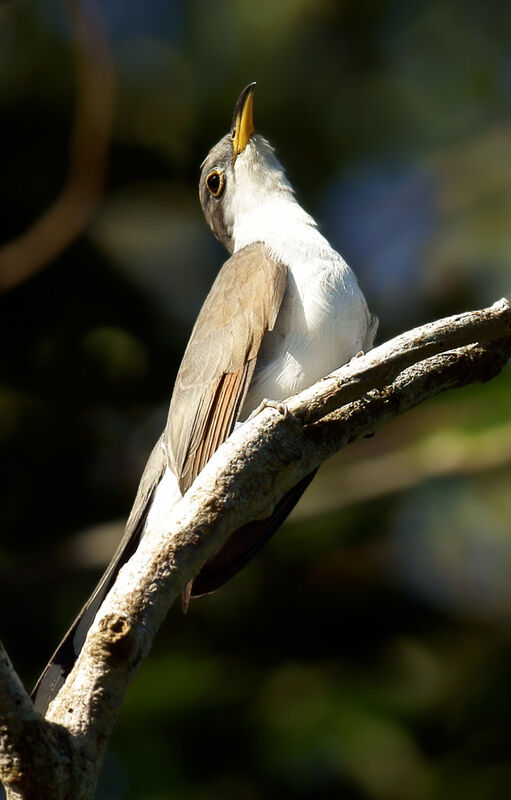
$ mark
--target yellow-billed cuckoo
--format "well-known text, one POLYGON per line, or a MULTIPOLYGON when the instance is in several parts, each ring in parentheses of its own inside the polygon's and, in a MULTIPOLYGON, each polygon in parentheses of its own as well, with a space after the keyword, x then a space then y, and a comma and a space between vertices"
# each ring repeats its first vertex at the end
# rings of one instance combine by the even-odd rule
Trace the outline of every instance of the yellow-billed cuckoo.
MULTIPOLYGON (((277 402, 305 388, 372 345, 378 321, 369 312, 353 271, 319 232, 314 219, 301 208, 270 144, 253 130, 253 98, 255 83, 245 87, 236 104, 231 131, 211 150, 202 165, 199 188, 201 205, 210 228, 232 255, 221 268, 196 321, 175 381, 166 428, 150 455, 120 546, 96 589, 60 645, 35 688, 33 696, 36 707, 43 712, 59 690, 83 646, 88 629, 120 569, 133 554, 147 526, 165 525, 169 513, 222 442, 230 435, 237 420, 242 421, 267 398, 277 402)), ((238 571, 279 527, 312 479, 310 474, 283 498, 270 518, 250 524, 237 531, 200 572, 189 588, 191 597, 212 592, 238 571)))

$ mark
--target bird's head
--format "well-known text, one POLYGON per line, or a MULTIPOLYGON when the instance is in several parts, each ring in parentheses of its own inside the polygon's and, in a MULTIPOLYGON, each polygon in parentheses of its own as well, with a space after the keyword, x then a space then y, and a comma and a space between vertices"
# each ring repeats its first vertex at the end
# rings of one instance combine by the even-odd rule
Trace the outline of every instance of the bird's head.
POLYGON ((270 144, 261 136, 255 133, 253 118, 253 98, 256 83, 251 83, 241 93, 235 105, 231 129, 211 150, 201 166, 199 190, 201 204, 206 220, 215 235, 229 251, 233 251, 236 227, 257 215, 262 207, 283 196, 292 197, 292 189, 270 144))

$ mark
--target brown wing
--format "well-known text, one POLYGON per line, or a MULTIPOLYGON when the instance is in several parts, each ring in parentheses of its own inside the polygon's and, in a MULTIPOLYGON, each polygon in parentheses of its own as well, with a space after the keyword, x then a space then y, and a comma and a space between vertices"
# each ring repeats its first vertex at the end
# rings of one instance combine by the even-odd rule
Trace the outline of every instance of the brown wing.
POLYGON ((165 437, 171 463, 179 480, 180 489, 184 493, 215 451, 231 432, 238 417, 254 370, 259 349, 265 333, 273 328, 285 290, 287 269, 272 258, 262 243, 255 243, 247 246, 233 255, 222 267, 202 308, 193 330, 178 373, 171 401, 165 437))

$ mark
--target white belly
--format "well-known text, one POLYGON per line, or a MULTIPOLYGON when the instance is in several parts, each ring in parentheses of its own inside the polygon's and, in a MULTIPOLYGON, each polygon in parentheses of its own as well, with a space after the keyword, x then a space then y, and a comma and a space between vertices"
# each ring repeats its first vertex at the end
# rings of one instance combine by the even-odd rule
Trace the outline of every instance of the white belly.
POLYGON ((358 352, 367 350, 372 346, 376 325, 372 321, 354 274, 335 251, 330 250, 328 258, 301 260, 289 270, 286 290, 274 330, 266 333, 241 417, 243 419, 265 398, 281 400, 305 388, 347 362, 358 352))

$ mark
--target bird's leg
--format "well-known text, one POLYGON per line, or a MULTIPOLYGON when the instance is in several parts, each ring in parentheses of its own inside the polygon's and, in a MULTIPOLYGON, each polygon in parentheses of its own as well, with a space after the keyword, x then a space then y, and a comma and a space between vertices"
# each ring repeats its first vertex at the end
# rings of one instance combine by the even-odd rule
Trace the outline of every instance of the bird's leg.
POLYGON ((181 594, 181 600, 182 610, 185 615, 187 613, 190 601, 192 588, 193 584, 193 579, 186 584, 186 585, 181 594))
POLYGON ((289 411, 287 406, 285 403, 274 401, 268 398, 264 398, 254 411, 252 411, 246 421, 248 422, 254 418, 262 411, 266 408, 272 408, 278 411, 283 417, 287 417, 289 411))

